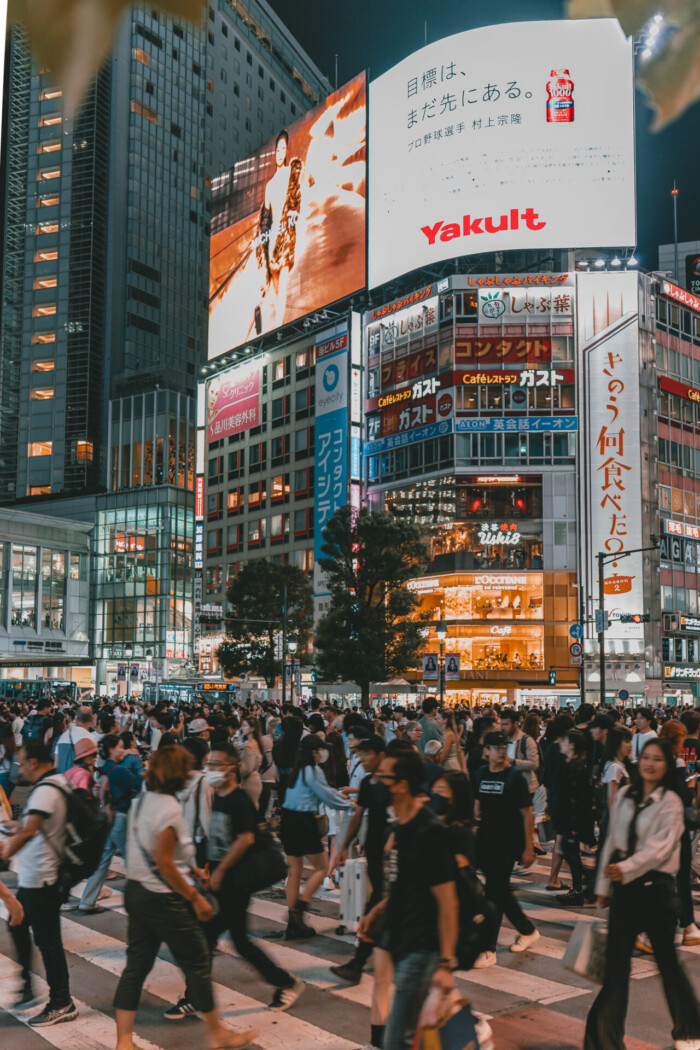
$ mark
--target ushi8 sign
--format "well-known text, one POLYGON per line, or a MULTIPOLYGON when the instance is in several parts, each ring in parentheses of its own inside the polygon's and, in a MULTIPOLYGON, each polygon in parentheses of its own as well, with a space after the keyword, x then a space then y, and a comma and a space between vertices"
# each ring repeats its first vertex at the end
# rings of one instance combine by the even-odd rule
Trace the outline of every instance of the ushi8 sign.
POLYGON ((464 255, 512 249, 620 246, 635 244, 635 210, 632 47, 615 19, 525 22, 492 26, 460 33, 426 46, 372 82, 370 116, 369 285, 375 287, 409 270, 464 255))

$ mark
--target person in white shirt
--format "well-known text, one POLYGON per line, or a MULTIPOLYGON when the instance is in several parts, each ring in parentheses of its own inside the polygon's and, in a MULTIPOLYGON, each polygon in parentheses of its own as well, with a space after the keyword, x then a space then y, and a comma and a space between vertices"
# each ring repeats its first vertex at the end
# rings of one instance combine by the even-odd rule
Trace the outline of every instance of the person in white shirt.
POLYGON ((22 779, 33 785, 20 823, 9 837, 0 842, 0 858, 7 861, 13 859, 12 867, 17 873, 18 899, 24 910, 24 921, 10 929, 16 947, 23 980, 23 989, 16 1007, 25 1007, 34 997, 31 981, 32 951, 31 931, 44 963, 49 991, 49 1001, 40 1013, 28 1020, 30 1027, 44 1027, 71 1020, 78 1015, 70 994, 68 966, 61 938, 60 915, 61 897, 57 886, 60 862, 65 847, 67 806, 64 793, 70 790, 66 777, 56 774, 52 761, 49 747, 38 741, 27 741, 19 751, 19 769, 22 779))
POLYGON ((655 720, 651 708, 646 707, 638 709, 635 716, 637 731, 634 736, 633 740, 632 757, 631 755, 632 762, 637 763, 643 749, 648 741, 655 738, 657 734, 655 727, 655 720))
POLYGON ((98 740, 94 731, 95 723, 95 715, 91 707, 81 705, 76 713, 75 724, 69 727, 58 739, 55 752, 56 768, 59 773, 64 773, 74 764, 75 752, 75 745, 79 739, 89 739, 97 744, 98 740))
POLYGON ((673 1021, 674 1050, 700 1050, 700 1012, 693 988, 677 957, 674 941, 677 918, 675 903, 675 880, 680 864, 680 842, 684 827, 683 804, 675 789, 675 763, 667 740, 649 739, 639 756, 639 784, 620 789, 611 812, 608 834, 603 850, 596 885, 599 907, 610 906, 603 985, 588 1015, 583 1050, 624 1050, 624 1032, 629 993, 630 961, 638 934, 643 931, 648 935, 661 974, 664 992, 673 1021))

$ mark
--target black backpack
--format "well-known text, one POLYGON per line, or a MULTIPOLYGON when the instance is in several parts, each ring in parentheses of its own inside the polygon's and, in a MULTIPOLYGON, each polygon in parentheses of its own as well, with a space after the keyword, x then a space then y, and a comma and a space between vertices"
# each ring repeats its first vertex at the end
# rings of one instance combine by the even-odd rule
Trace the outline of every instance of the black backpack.
POLYGON ((67 901, 70 891, 77 883, 93 874, 97 868, 103 852, 109 832, 109 820, 100 803, 89 791, 69 785, 65 787, 52 780, 42 780, 40 784, 56 788, 66 801, 66 844, 63 852, 59 857, 57 887, 60 900, 67 901))

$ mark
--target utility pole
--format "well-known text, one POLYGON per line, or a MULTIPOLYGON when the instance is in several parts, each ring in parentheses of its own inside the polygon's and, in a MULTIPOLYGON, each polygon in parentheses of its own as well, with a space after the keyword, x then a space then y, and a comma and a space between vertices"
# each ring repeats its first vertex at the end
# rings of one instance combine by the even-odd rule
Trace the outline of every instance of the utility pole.
POLYGON ((600 677, 600 706, 605 707, 605 692, 606 688, 605 681, 606 666, 605 659, 605 612, 604 579, 605 552, 599 552, 597 556, 598 560, 598 572, 599 578, 598 582, 599 624, 600 629, 598 633, 600 677))

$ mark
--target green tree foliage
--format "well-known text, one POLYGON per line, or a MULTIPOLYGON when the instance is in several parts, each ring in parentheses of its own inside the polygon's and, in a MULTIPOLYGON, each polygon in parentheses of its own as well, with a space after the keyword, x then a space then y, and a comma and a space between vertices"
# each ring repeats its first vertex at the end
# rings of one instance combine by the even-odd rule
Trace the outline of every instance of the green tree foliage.
POLYGON ((350 506, 338 510, 323 530, 323 557, 320 561, 331 594, 330 609, 316 627, 314 644, 317 665, 323 679, 332 681, 339 678, 356 682, 362 689, 363 706, 369 706, 369 683, 401 674, 415 663, 421 644, 421 622, 427 618, 417 612, 419 598, 405 588, 407 580, 424 574, 430 556, 420 529, 410 521, 397 518, 387 513, 361 510, 354 521, 350 506))
POLYGON ((305 573, 297 567, 289 564, 280 565, 263 559, 245 562, 228 592, 229 609, 226 624, 226 640, 218 647, 217 656, 226 677, 240 676, 246 673, 261 676, 271 688, 282 671, 282 661, 275 658, 275 637, 282 629, 283 591, 285 583, 287 588, 287 603, 288 635, 295 634, 298 640, 300 654, 305 649, 313 616, 313 593, 311 584, 305 573))

